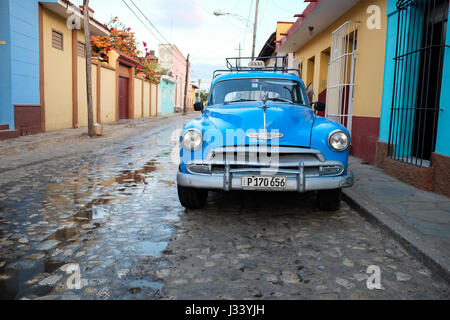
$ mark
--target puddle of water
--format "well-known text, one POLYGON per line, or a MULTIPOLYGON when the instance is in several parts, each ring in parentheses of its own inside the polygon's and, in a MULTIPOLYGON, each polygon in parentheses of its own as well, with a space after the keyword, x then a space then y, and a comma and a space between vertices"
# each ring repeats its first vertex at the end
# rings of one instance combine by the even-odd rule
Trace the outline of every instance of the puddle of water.
POLYGON ((102 206, 93 206, 92 209, 93 213, 92 218, 95 219, 102 219, 110 214, 111 213, 102 206))
MULTIPOLYGON (((19 209, 23 210, 36 209, 36 203, 40 203, 43 207, 42 212, 45 222, 54 222, 47 227, 43 224, 42 228, 53 233, 42 238, 41 242, 35 245, 32 252, 41 251, 48 257, 56 249, 76 240, 88 232, 84 225, 96 219, 102 219, 116 212, 109 206, 121 201, 124 196, 131 199, 139 189, 145 190, 147 184, 163 184, 169 187, 174 185, 174 181, 163 179, 158 180, 158 171, 162 172, 166 168, 160 163, 162 157, 170 156, 171 151, 164 148, 156 157, 153 153, 151 160, 135 168, 136 163, 130 162, 136 160, 140 163, 148 154, 130 153, 131 157, 125 155, 119 159, 106 159, 107 166, 100 166, 96 163, 72 170, 63 174, 64 179, 56 178, 52 175, 47 176, 54 182, 45 184, 45 189, 40 192, 31 189, 25 202, 18 201, 4 208, 3 202, 0 210, 19 209), (68 225, 63 222, 73 222, 68 225), (127 163, 130 168, 127 171, 127 163)), ((0 280, 0 298, 19 298, 29 294, 46 295, 50 287, 33 288, 26 284, 27 281, 44 272, 51 274, 64 264, 56 258, 46 258, 42 257, 35 261, 13 260, 17 264, 10 266, 9 262, 0 272, 8 276, 0 280)), ((136 254, 152 256, 156 258, 162 257, 162 251, 168 246, 167 235, 170 231, 164 225, 157 228, 152 228, 152 236, 153 240, 137 241, 136 254)), ((132 285, 136 287, 149 287, 161 290, 163 283, 144 280, 135 280, 132 285)), ((84 250, 94 250, 98 239, 81 239, 80 244, 84 246, 84 250)), ((113 249, 107 252, 113 256, 121 255, 121 250, 113 249)), ((99 228, 104 224, 101 220, 93 224, 95 228, 99 228)), ((165 220, 176 220, 176 215, 168 215, 165 220)), ((127 151, 134 148, 130 147, 127 151)), ((157 219, 156 224, 160 223, 157 219)))
POLYGON ((135 280, 130 282, 130 284, 134 287, 141 287, 139 288, 146 287, 150 287, 152 288, 161 290, 164 284, 161 282, 151 281, 140 279, 142 280, 135 280))
POLYGON ((167 247, 168 243, 168 242, 164 241, 158 242, 148 240, 146 241, 140 241, 138 246, 136 250, 136 253, 140 255, 147 255, 152 256, 158 258, 162 256, 162 251, 167 247))

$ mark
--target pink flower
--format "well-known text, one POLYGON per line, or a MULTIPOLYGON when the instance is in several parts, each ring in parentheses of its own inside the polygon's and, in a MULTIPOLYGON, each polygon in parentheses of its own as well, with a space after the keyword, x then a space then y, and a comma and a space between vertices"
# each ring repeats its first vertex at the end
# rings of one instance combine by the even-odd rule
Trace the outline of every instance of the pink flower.
POLYGON ((145 47, 147 47, 147 44, 144 40, 143 45, 145 47))

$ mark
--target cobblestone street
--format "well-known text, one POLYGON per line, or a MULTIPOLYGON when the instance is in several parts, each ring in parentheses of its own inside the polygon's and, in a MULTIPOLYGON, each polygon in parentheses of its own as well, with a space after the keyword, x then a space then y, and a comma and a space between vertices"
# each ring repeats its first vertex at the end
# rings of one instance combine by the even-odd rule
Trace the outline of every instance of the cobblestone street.
POLYGON ((336 214, 316 209, 315 194, 253 193, 211 193, 206 208, 198 211, 185 211, 178 201, 176 184, 178 137, 174 130, 182 128, 190 117, 169 119, 134 137, 97 146, 92 150, 81 152, 82 146, 56 146, 23 154, 21 158, 29 157, 31 164, 17 167, 3 159, 0 174, 0 298, 7 299, 346 299, 450 299, 449 286, 406 252, 398 243, 362 218, 346 204, 336 214), (368 290, 366 284, 370 264, 381 268, 381 290, 368 290), (81 280, 81 289, 71 287, 71 271, 79 267, 81 280), (36 161, 32 158, 62 150, 66 148, 68 155, 36 161))

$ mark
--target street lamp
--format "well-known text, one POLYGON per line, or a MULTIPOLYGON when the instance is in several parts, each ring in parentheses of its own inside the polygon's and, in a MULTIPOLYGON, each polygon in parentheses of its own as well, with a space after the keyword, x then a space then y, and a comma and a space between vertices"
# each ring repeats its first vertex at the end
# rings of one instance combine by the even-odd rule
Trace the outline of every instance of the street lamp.
MULTIPOLYGON (((255 19, 255 23, 251 23, 253 26, 253 37, 252 56, 252 60, 254 60, 255 56, 256 37, 257 31, 258 12, 259 4, 259 0, 257 0, 256 3, 255 19)), ((247 25, 248 21, 243 17, 239 15, 232 13, 228 13, 221 10, 217 10, 212 13, 216 16, 224 16, 229 15, 234 17, 243 23, 248 27, 247 25)))
POLYGON ((253 29, 252 31, 249 26, 247 24, 255 25, 252 22, 248 21, 243 17, 237 14, 225 12, 221 10, 217 10, 213 12, 214 15, 218 17, 223 16, 231 16, 235 18, 245 25, 249 29, 252 33, 253 29))

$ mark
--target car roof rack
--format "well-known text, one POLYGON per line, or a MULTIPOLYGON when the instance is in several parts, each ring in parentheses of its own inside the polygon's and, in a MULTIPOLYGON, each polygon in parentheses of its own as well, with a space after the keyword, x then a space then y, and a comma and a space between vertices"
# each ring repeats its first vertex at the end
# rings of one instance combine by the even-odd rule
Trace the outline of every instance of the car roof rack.
POLYGON ((300 78, 300 73, 298 69, 288 69, 288 56, 286 55, 284 56, 275 56, 257 57, 256 59, 251 57, 244 57, 226 58, 227 69, 219 70, 215 70, 213 74, 213 79, 225 73, 240 72, 249 72, 253 71, 264 72, 278 72, 285 73, 296 72, 300 78), (274 60, 268 65, 266 65, 266 62, 272 60, 274 60))

